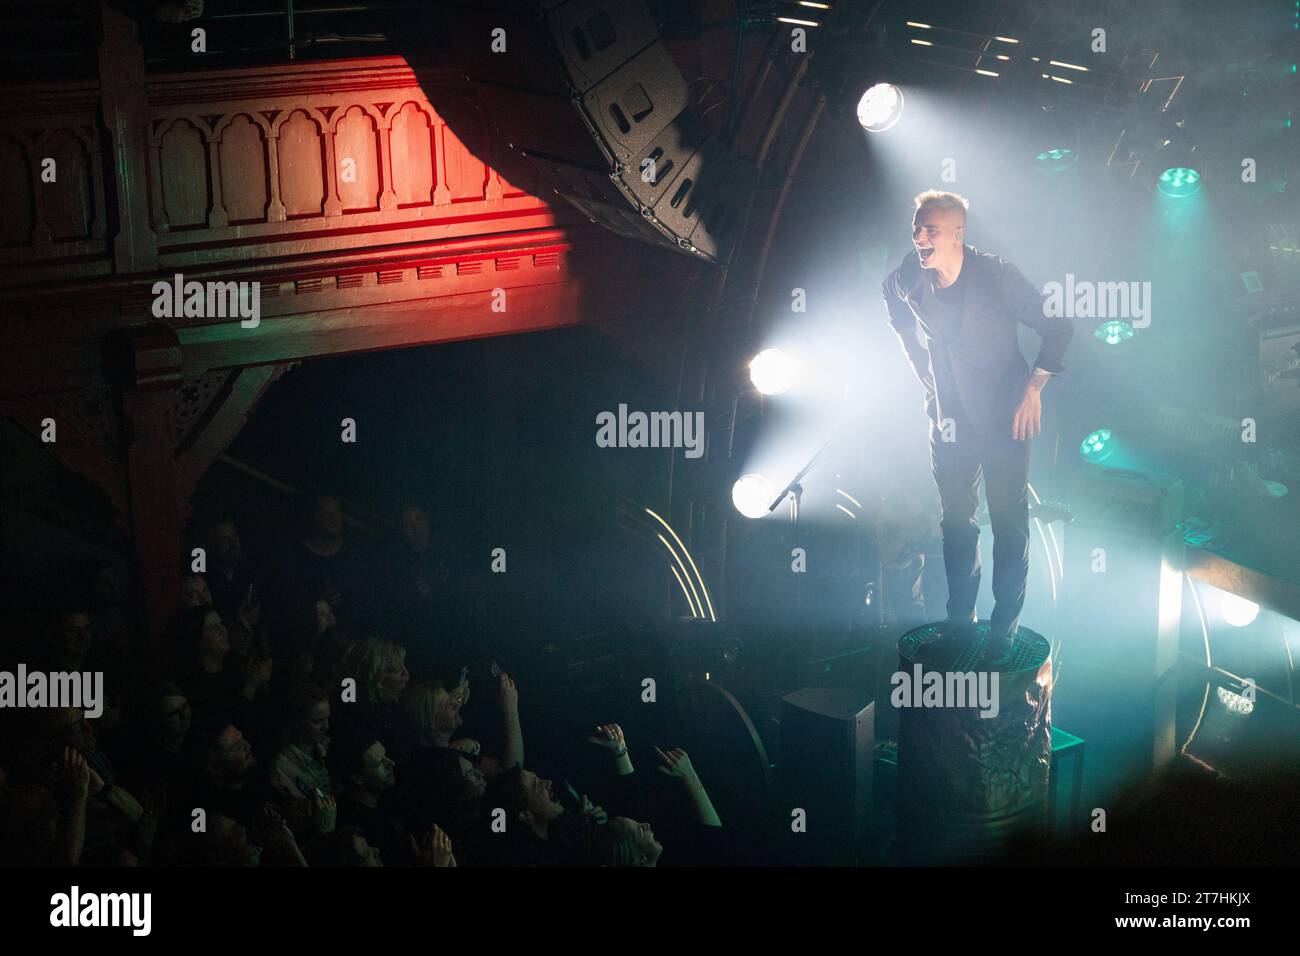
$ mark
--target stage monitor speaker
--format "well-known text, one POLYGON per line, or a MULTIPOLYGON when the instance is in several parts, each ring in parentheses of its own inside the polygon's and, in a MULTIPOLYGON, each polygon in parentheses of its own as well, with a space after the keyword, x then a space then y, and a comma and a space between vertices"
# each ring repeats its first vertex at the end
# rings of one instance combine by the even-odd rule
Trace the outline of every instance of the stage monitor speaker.
MULTIPOLYGON (((1166 766, 1175 757, 1174 734, 1178 655, 1184 585, 1184 539, 1180 526, 1156 532, 1170 521, 1169 485, 1129 478, 1120 483, 1099 482, 1095 489, 1117 488, 1115 512, 1100 513, 1087 503, 1079 509, 1078 483, 1070 503, 1077 519, 1065 529, 1063 582, 1058 626, 1061 674, 1053 703, 1053 719, 1089 741, 1089 754, 1116 771, 1114 785, 1135 780, 1139 768, 1148 772, 1166 766)), ((1094 784, 1101 784, 1104 774, 1089 773, 1094 784)), ((1106 500, 1098 493, 1093 503, 1106 500)))
POLYGON ((485 2, 474 13, 473 25, 455 27, 484 35, 483 51, 467 63, 498 132, 515 149, 530 159, 554 191, 596 222, 620 234, 720 263, 728 261, 739 237, 745 206, 757 181, 756 167, 711 134, 691 106, 690 90, 667 49, 643 0, 569 0, 557 3, 485 2), (504 29, 504 51, 488 53, 488 39, 493 29, 504 29))
POLYGON ((1085 651, 1090 662, 1140 676, 1160 678, 1176 664, 1183 592, 1184 542, 1182 528, 1174 528, 1161 535, 1130 534, 1114 526, 1077 518, 1064 532, 1064 568, 1060 606, 1061 616, 1066 623, 1065 651, 1077 662, 1085 651))
POLYGON ((1074 473, 1069 480, 1069 505, 1075 521, 1092 527, 1113 529, 1127 536, 1145 536, 1161 539, 1183 519, 1184 489, 1181 479, 1149 472, 1110 468, 1095 464, 1085 466, 1074 473))
POLYGON ((806 811, 807 843, 823 856, 828 847, 847 857, 862 844, 871 820, 874 747, 875 704, 863 691, 854 689, 805 688, 782 697, 780 712, 780 792, 788 806, 783 808, 787 816, 797 807, 806 811))

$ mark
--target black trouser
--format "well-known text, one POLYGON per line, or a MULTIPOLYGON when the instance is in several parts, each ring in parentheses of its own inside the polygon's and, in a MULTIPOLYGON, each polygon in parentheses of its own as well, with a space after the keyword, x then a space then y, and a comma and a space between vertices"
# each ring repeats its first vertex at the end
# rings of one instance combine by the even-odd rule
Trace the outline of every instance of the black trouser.
POLYGON ((993 537, 993 590, 995 605, 991 620, 993 630, 1015 634, 1026 593, 1029 541, 1027 485, 1030 443, 1009 437, 983 438, 959 420, 954 428, 956 441, 944 442, 942 431, 932 423, 930 431, 932 465, 942 504, 943 551, 949 594, 947 609, 949 619, 970 620, 974 614, 981 578, 977 508, 979 479, 983 475, 993 537))

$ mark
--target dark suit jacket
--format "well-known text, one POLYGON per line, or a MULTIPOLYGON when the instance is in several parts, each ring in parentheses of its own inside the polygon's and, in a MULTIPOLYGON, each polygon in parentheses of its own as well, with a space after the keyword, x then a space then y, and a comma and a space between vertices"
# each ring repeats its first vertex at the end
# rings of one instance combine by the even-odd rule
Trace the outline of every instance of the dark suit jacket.
POLYGON ((952 416, 943 409, 964 409, 966 419, 985 437, 1010 437, 1012 418, 1031 374, 1017 343, 1017 323, 1023 323, 1038 333, 1043 342, 1034 366, 1055 374, 1063 371, 1062 361, 1074 330, 1068 318, 1045 316, 1042 293, 1013 265, 966 244, 959 281, 965 286, 964 312, 958 328, 945 328, 939 323, 931 272, 922 269, 915 250, 886 279, 882 288, 889 319, 927 393, 927 412, 934 423, 952 416))

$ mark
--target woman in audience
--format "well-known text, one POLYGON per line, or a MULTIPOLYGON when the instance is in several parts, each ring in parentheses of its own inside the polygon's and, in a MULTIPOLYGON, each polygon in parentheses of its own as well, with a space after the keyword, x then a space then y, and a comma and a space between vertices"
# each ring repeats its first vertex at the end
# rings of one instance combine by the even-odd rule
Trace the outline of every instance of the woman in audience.
POLYGON ((253 657, 243 662, 231 654, 229 635, 219 614, 209 607, 184 608, 177 620, 174 645, 176 660, 173 670, 175 681, 181 686, 200 720, 216 715, 245 718, 238 723, 245 727, 258 722, 247 720, 250 705, 269 684, 272 668, 270 660, 253 657))
POLYGON ((405 664, 405 649, 393 642, 371 638, 356 644, 344 658, 340 666, 343 681, 352 680, 356 701, 347 703, 339 715, 340 723, 345 724, 349 732, 364 731, 386 741, 397 739, 395 729, 398 722, 398 703, 411 678, 405 664))
POLYGON ((315 685, 301 683, 292 687, 288 694, 288 723, 273 751, 271 766, 271 782, 276 791, 291 801, 304 801, 315 793, 322 798, 333 791, 333 783, 325 762, 330 743, 329 728, 331 706, 327 695, 315 685))

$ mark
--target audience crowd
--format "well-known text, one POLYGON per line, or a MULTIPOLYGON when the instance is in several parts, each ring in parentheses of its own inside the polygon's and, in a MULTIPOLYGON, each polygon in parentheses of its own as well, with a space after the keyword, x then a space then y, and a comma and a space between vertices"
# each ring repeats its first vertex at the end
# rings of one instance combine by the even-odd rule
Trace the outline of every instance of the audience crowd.
POLYGON ((203 527, 187 562, 164 660, 139 661, 140 634, 122 573, 110 565, 95 570, 83 592, 48 610, 43 622, 5 643, 3 669, 103 674, 103 712, 92 720, 77 706, 0 710, 0 865, 410 866, 646 866, 724 862, 722 823, 685 751, 656 749, 657 771, 678 786, 680 813, 649 822, 622 727, 615 723, 595 724, 587 740, 609 763, 603 806, 546 776, 527 762, 516 680, 496 667, 470 670, 476 650, 464 636, 482 598, 472 581, 454 572, 419 506, 401 512, 399 541, 383 559, 352 544, 339 499, 326 493, 312 498, 303 540, 256 568, 246 559, 237 522, 224 517, 203 527), (461 727, 471 690, 492 700, 481 727, 461 727), (470 674, 492 674, 488 687, 471 686, 470 674))

